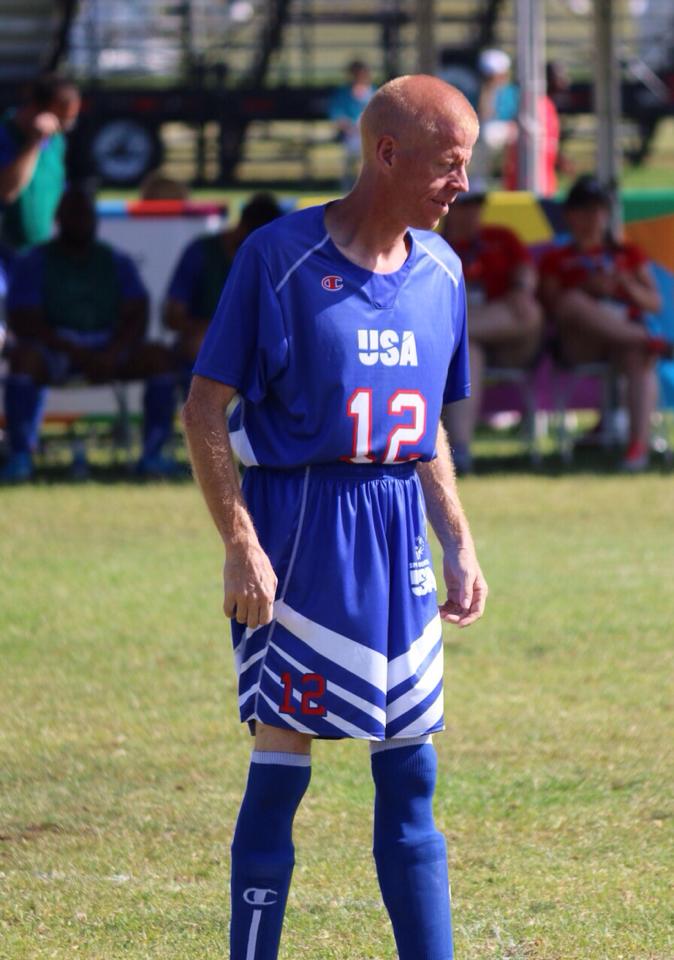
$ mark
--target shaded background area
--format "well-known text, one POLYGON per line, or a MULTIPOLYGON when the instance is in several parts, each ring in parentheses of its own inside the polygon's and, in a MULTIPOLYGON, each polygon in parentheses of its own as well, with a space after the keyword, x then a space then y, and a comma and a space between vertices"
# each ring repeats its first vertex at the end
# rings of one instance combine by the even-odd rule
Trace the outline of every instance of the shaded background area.
MULTIPOLYGON (((85 110, 73 143, 72 166, 116 187, 137 184, 148 170, 164 162, 172 175, 211 188, 233 183, 335 184, 339 179, 341 154, 331 125, 325 121, 329 92, 342 81, 346 64, 356 56, 371 64, 376 82, 424 66, 456 80, 476 77, 478 51, 493 45, 516 55, 518 4, 512 0, 346 0, 338 5, 322 0, 205 0, 168 4, 155 0, 60 0, 6 0, 0 13, 0 104, 13 102, 17 85, 39 67, 65 67, 84 85, 85 110)), ((626 157, 638 163, 633 184, 657 186, 673 185, 674 175, 674 61, 671 4, 666 0, 613 0, 612 10, 623 91, 623 113, 620 134, 626 157)), ((593 168, 597 131, 591 91, 598 61, 591 3, 580 0, 546 0, 541 5, 546 31, 545 57, 565 62, 574 83, 558 100, 570 146, 582 168, 593 168)))

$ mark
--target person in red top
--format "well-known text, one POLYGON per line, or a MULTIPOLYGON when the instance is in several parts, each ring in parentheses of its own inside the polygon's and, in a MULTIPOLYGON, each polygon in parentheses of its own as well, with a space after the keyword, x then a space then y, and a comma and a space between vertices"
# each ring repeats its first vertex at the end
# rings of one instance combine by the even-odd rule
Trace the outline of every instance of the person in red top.
POLYGON ((512 367, 525 367, 533 361, 540 347, 542 327, 542 313, 535 295, 537 274, 529 252, 512 231, 506 227, 482 225, 481 218, 487 193, 479 189, 473 189, 454 204, 444 222, 441 233, 461 259, 466 286, 470 351, 471 397, 447 408, 446 424, 454 456, 455 467, 459 473, 469 472, 472 467, 470 447, 481 406, 484 371, 487 366, 512 367))
POLYGON ((540 264, 542 302, 556 326, 562 359, 569 364, 608 361, 625 376, 627 384, 627 404, 630 421, 630 442, 622 465, 629 471, 644 469, 647 464, 651 418, 657 401, 657 384, 653 365, 657 357, 671 355, 672 345, 661 338, 651 336, 643 322, 644 313, 660 311, 660 298, 644 253, 635 245, 613 241, 609 232, 610 196, 595 177, 584 175, 574 183, 565 202, 565 214, 572 241, 545 254, 540 264))

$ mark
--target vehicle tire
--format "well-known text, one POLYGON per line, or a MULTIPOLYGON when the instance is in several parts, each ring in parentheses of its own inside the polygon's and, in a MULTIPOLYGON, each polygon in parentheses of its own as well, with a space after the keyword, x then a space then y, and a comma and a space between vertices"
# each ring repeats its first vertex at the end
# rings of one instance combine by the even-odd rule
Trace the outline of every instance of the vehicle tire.
POLYGON ((153 169, 160 165, 163 152, 162 144, 157 129, 129 116, 108 119, 95 128, 89 139, 89 150, 95 175, 107 184, 115 186, 132 186, 136 185, 153 169))

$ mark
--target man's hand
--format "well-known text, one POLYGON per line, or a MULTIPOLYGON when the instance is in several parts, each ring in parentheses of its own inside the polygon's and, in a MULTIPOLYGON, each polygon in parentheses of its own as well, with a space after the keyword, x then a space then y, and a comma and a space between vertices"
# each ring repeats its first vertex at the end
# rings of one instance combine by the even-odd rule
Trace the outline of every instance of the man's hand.
POLYGON ((227 617, 235 617, 238 623, 247 625, 251 630, 271 622, 273 612, 273 605, 278 580, 267 556, 256 541, 248 541, 240 545, 228 546, 224 572, 224 612, 227 617))
POLYGON ((618 281, 615 273, 602 269, 589 275, 584 286, 586 292, 595 297, 600 298, 608 298, 617 296, 618 292, 618 281))
POLYGON ((447 601, 439 607, 440 615, 443 620, 461 627, 466 627, 481 617, 484 611, 488 591, 488 587, 479 565, 473 547, 463 546, 445 551, 443 559, 443 571, 447 592, 447 601))
POLYGON ((34 117, 31 128, 31 135, 34 141, 37 142, 49 137, 60 131, 61 127, 60 122, 57 116, 50 112, 41 112, 34 117))
POLYGON ((89 349, 81 356, 80 365, 83 373, 94 383, 107 383, 115 379, 119 366, 119 352, 113 348, 105 349, 89 349))

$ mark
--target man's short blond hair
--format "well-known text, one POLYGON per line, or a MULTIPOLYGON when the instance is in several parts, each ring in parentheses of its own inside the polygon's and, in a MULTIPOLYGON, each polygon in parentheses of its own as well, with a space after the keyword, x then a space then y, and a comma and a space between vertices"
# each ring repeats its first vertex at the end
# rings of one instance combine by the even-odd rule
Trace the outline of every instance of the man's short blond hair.
POLYGON ((380 87, 368 104, 361 118, 361 129, 365 154, 383 135, 390 135, 399 140, 415 140, 420 137, 435 137, 452 127, 461 130, 474 130, 476 135, 479 127, 476 113, 464 95, 455 87, 437 78, 426 75, 405 75, 393 79, 380 87))

